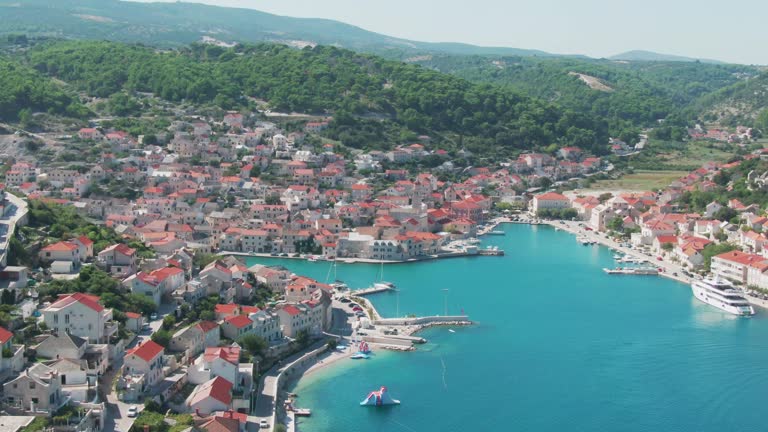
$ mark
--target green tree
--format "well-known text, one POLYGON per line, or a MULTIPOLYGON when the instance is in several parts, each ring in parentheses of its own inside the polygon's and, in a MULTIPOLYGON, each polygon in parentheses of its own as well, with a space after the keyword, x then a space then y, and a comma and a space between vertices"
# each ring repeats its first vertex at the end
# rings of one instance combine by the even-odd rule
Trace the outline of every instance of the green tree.
POLYGON ((167 348, 172 337, 172 335, 169 331, 161 329, 152 334, 151 339, 158 344, 166 348, 167 348))
POLYGON ((269 345, 265 339, 255 334, 250 333, 240 337, 237 341, 237 343, 254 356, 262 356, 269 345))

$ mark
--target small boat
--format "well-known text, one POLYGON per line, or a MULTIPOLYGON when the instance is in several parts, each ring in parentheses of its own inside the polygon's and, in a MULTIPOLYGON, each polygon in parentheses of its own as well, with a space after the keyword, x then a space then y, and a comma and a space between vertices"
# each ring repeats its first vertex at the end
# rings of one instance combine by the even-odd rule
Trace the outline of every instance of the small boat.
POLYGON ((392 398, 387 392, 387 388, 383 386, 378 391, 374 391, 370 392, 366 398, 359 404, 362 406, 374 406, 397 405, 401 402, 392 398))
POLYGON ((451 329, 447 330, 451 333, 455 333, 455 330, 451 329))
POLYGON ((369 359, 370 357, 370 355, 363 353, 359 352, 349 357, 352 359, 369 359))
POLYGON ((489 235, 494 235, 501 236, 505 235, 505 232, 501 230, 493 230, 486 233, 489 235))

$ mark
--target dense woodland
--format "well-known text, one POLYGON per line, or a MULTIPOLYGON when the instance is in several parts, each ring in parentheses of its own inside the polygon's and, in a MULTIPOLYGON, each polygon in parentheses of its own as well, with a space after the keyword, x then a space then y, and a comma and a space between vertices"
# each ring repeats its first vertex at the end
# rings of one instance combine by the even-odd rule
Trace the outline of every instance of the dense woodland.
POLYGON ((249 103, 250 98, 266 100, 272 110, 334 115, 338 119, 333 128, 347 144, 356 147, 385 147, 402 139, 404 131, 449 137, 458 146, 481 150, 496 146, 503 150, 527 149, 557 145, 576 145, 603 154, 608 136, 607 123, 595 116, 574 110, 565 110, 512 90, 486 84, 474 84, 463 79, 402 63, 331 47, 306 48, 299 50, 276 44, 263 44, 227 49, 209 45, 192 45, 189 49, 160 53, 150 48, 105 42, 61 42, 34 48, 29 55, 29 62, 39 71, 62 80, 95 96, 107 97, 122 90, 153 93, 169 101, 188 101, 198 104, 213 104, 226 108, 235 108, 249 103))
POLYGON ((694 123, 700 112, 709 106, 708 101, 698 101, 712 92, 733 93, 732 87, 741 88, 746 84, 745 78, 757 75, 758 71, 751 66, 711 64, 694 62, 624 62, 575 58, 508 57, 488 56, 442 56, 428 56, 417 62, 423 66, 478 82, 506 85, 529 95, 550 101, 564 108, 591 114, 608 122, 611 134, 630 142, 640 127, 657 126, 657 120, 665 119, 667 125, 682 127, 694 123), (591 88, 572 73, 584 74, 598 79, 608 89, 596 90, 591 88))
POLYGON ((28 67, 6 58, 0 57, 0 120, 10 121, 15 120, 26 120, 33 112, 40 111, 55 114, 61 114, 73 117, 84 117, 88 115, 88 110, 75 98, 59 85, 28 67))

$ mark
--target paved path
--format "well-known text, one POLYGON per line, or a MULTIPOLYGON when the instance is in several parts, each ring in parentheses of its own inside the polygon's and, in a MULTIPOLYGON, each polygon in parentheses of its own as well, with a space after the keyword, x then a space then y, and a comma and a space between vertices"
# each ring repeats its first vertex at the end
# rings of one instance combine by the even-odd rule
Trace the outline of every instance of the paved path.
MULTIPOLYGON (((132 406, 136 406, 140 413, 143 409, 143 402, 138 402, 126 403, 119 400, 113 386, 114 378, 119 372, 122 365, 122 357, 116 363, 112 365, 112 369, 103 375, 100 383, 107 392, 106 397, 107 414, 105 417, 105 424, 104 431, 111 431, 128 432, 136 419, 127 416, 128 409, 132 406)), ((161 328, 163 318, 175 310, 175 305, 171 304, 163 304, 158 309, 158 318, 149 322, 150 331, 139 335, 128 345, 127 349, 131 348, 150 339, 152 334, 161 328)), ((102 399, 105 395, 101 395, 102 399)))

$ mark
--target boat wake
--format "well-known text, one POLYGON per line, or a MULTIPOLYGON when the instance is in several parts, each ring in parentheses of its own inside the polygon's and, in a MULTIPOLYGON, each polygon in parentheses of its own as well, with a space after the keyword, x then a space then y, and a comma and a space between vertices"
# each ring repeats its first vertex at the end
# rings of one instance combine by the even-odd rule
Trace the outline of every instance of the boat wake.
POLYGON ((442 369, 442 379, 444 387, 444 389, 448 390, 447 380, 446 382, 446 377, 447 369, 443 358, 441 355, 440 361, 441 359, 442 369))

